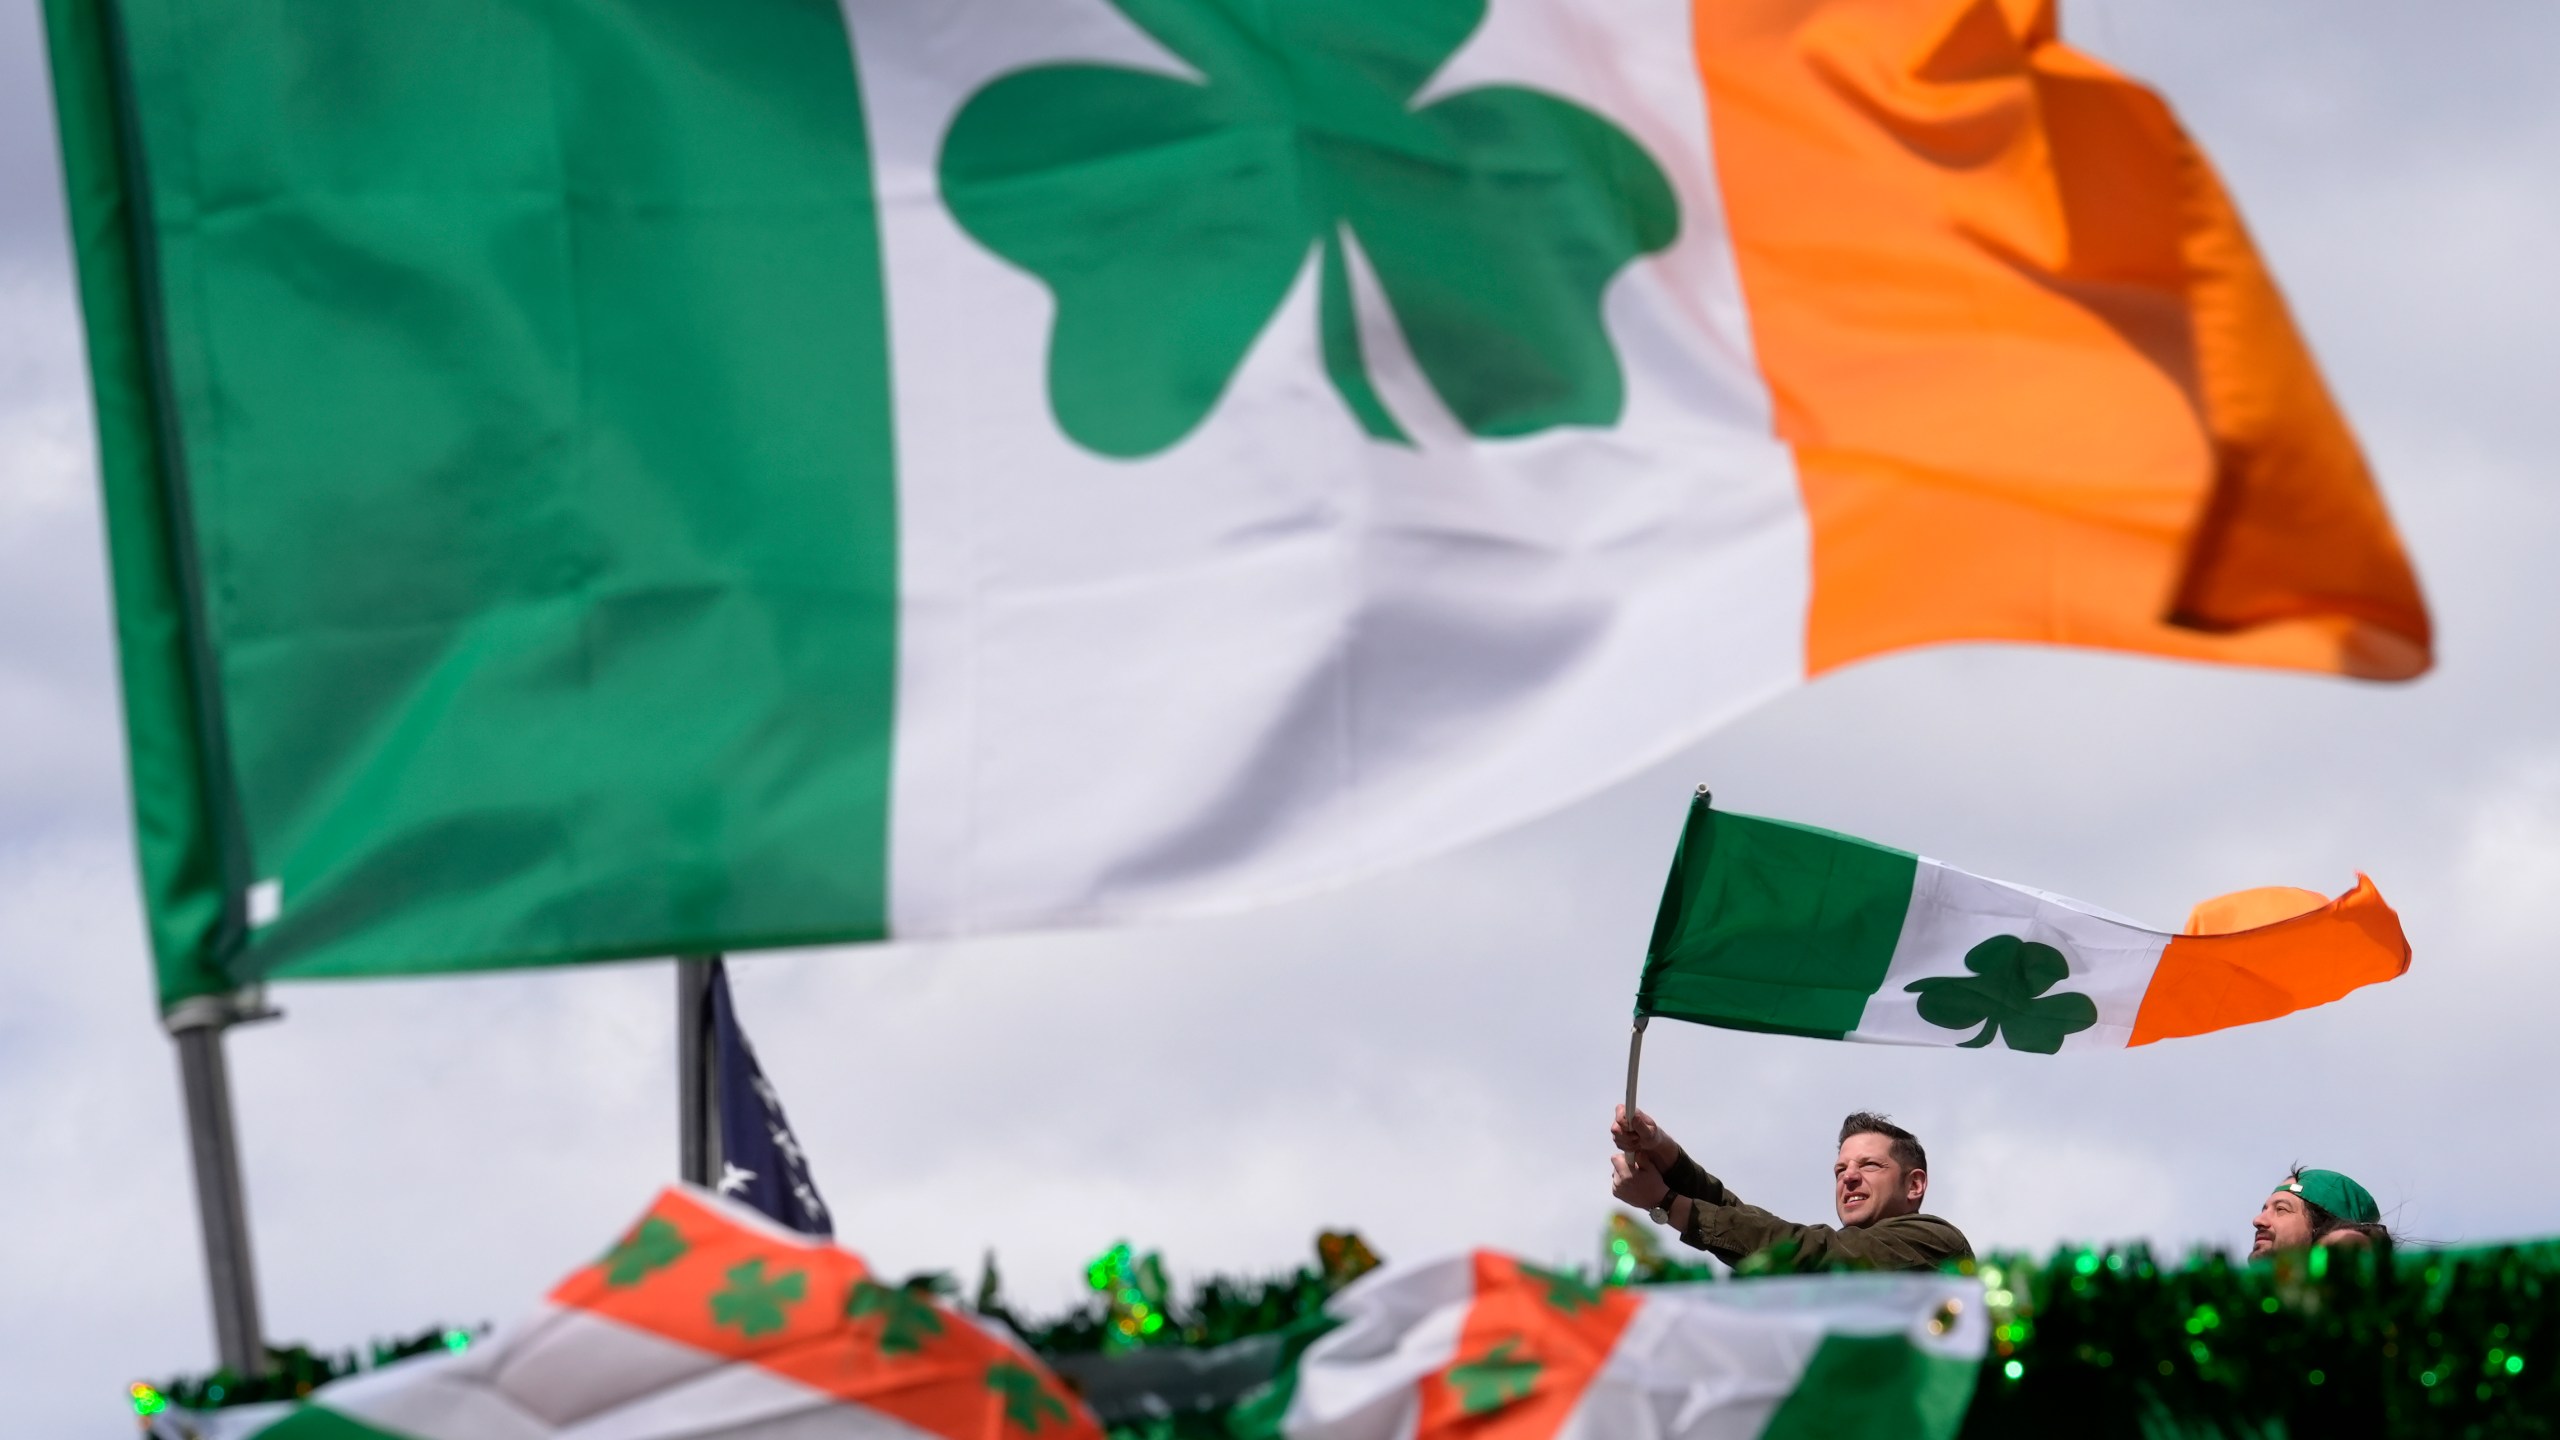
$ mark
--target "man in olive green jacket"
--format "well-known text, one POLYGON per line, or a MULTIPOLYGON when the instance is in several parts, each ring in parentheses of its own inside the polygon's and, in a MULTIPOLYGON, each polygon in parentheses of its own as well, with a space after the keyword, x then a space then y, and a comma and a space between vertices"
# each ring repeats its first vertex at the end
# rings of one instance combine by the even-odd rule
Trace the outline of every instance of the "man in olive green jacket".
POLYGON ((1753 1254, 1792 1242, 1797 1268, 1818 1268, 1841 1260, 1889 1270, 1926 1270, 1973 1255, 1965 1237, 1947 1221, 1919 1212, 1928 1184, 1926 1153, 1911 1133, 1877 1115, 1859 1111, 1844 1119, 1834 1173, 1835 1208, 1842 1225, 1796 1224, 1743 1202, 1693 1160, 1648 1115, 1619 1108, 1611 1137, 1621 1153, 1613 1157, 1613 1194, 1623 1202, 1648 1210, 1655 1221, 1673 1226, 1686 1243, 1732 1265, 1753 1254))

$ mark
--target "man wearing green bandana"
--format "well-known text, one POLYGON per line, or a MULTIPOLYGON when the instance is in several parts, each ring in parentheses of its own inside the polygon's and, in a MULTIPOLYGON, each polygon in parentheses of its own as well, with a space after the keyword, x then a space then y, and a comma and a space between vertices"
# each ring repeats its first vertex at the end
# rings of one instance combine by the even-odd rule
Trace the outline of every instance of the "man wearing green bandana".
POLYGON ((2370 1192, 2350 1177, 2331 1170, 2295 1168, 2268 1196, 2253 1224, 2254 1240, 2249 1258, 2258 1259, 2279 1250, 2314 1246, 2363 1245, 2379 1240, 2387 1247, 2390 1235, 2380 1223, 2379 1207, 2370 1192))

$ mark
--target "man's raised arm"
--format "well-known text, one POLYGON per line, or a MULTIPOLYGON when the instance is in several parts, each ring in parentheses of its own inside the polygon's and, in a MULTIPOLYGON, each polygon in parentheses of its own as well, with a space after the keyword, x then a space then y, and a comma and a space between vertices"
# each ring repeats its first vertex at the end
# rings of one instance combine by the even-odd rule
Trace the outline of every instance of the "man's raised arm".
POLYGON ((1925 1154, 1914 1137, 1879 1116, 1860 1111, 1845 1120, 1834 1176, 1835 1204, 1844 1225, 1798 1224, 1746 1203, 1693 1159, 1647 1115, 1620 1109, 1613 1122, 1612 1193, 1673 1227, 1684 1242, 1732 1265, 1760 1252, 1786 1245, 1799 1269, 1843 1262, 1897 1270, 1926 1270, 1972 1254, 1963 1234, 1946 1221, 1918 1212, 1927 1187, 1925 1154))

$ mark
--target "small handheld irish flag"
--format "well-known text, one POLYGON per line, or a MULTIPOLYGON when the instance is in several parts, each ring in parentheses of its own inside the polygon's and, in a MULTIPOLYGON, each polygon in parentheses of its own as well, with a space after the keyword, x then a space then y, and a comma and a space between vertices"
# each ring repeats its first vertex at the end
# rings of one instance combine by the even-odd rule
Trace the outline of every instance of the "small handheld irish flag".
POLYGON ((2038 1053, 2125 1047, 2275 1018, 2404 974, 2412 954, 2396 915, 2366 876, 2336 899, 2287 888, 2243 892, 2199 904, 2183 934, 2159 932, 2085 904, 1811 826, 1714 810, 1702 790, 1693 805, 1665 887, 1637 999, 1638 1019, 1658 1015, 1728 1028, 1883 1043, 2008 1049, 2038 1053))

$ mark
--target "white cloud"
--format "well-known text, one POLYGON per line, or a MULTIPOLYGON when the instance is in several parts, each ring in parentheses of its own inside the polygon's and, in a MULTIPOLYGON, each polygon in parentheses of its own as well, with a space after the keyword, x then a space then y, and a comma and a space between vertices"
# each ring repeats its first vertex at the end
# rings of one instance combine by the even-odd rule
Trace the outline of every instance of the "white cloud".
POLYGON ((199 1355, 204 1323, 189 1177, 182 1148, 174 1062, 152 1023, 147 973, 137 962, 139 924, 128 874, 115 852, 92 845, 0 848, 0 936, 8 936, 9 962, 0 979, 0 1132, 9 1135, 12 1183, 0 1189, 0 1231, 14 1238, 0 1253, 0 1291, 10 1298, 0 1319, 0 1340, 16 1385, 30 1388, 26 1433, 106 1435, 119 1386, 153 1358, 199 1355))
POLYGON ((58 524, 88 509, 94 477, 76 307, 58 269, 0 269, 0 313, 11 317, 10 339, 0 346, 0 471, 10 479, 0 490, 0 534, 17 534, 32 525, 58 524))
POLYGON ((2522 961, 2547 949, 2553 936, 2560 936, 2560 756, 2522 763, 2482 798, 2460 851, 2459 880, 2464 903, 2462 919, 2463 931, 2490 954, 2522 961))

